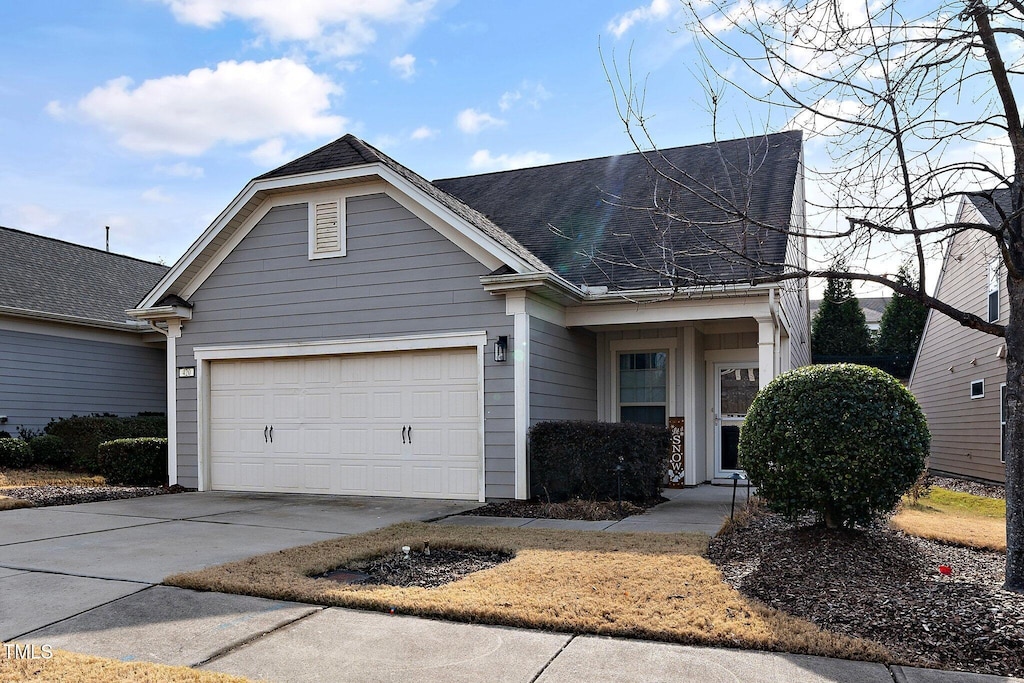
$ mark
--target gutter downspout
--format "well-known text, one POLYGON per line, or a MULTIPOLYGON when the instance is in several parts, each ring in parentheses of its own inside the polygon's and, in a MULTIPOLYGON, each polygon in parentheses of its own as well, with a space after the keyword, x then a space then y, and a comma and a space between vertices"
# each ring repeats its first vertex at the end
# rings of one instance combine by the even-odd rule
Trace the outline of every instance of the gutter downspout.
POLYGON ((168 319, 166 329, 160 327, 150 319, 146 321, 150 328, 166 336, 166 370, 168 453, 167 459, 168 477, 168 486, 177 485, 177 464, 176 433, 177 429, 176 406, 176 339, 181 336, 181 319, 168 319))

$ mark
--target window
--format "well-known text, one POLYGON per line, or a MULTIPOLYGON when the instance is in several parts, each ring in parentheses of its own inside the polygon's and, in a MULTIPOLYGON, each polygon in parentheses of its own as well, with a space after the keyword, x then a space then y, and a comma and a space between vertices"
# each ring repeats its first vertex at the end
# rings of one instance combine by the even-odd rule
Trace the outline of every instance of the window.
POLYGON ((999 309, 999 260, 994 260, 989 265, 988 288, 988 322, 997 322, 1000 314, 999 309))
POLYGON ((345 256, 346 252, 345 198, 327 201, 309 202, 309 259, 316 259, 345 256))
POLYGON ((1005 442, 1006 420, 1006 397, 1005 384, 1000 384, 1000 461, 1005 463, 1005 442))
POLYGON ((975 399, 984 397, 984 379, 980 379, 978 380, 972 380, 970 387, 970 398, 975 399))
POLYGON ((667 373, 668 351, 654 351, 652 352, 628 352, 619 354, 618 381, 618 389, 619 421, 661 425, 667 425, 668 400, 667 373))

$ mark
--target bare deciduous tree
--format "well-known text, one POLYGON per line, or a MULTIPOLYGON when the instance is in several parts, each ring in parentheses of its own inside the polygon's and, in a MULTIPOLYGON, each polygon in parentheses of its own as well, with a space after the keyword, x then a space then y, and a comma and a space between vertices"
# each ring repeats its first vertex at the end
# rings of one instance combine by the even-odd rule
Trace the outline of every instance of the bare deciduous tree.
MULTIPOLYGON (((681 288, 827 277, 873 282, 912 298, 970 328, 1006 339, 1006 477, 1008 545, 1005 588, 1024 593, 1024 219, 1024 132, 1013 86, 1024 72, 1024 3, 1020 0, 948 0, 935 4, 894 0, 683 0, 692 14, 691 30, 702 62, 699 72, 706 87, 707 105, 717 132, 724 98, 741 94, 752 106, 805 131, 823 159, 808 159, 805 172, 818 192, 808 202, 817 214, 801 236, 828 244, 822 263, 839 258, 849 266, 841 270, 768 260, 742 239, 722 239, 722 230, 665 210, 656 222, 661 240, 658 258, 624 264, 622 254, 589 254, 594 261, 654 270, 681 288), (927 260, 955 235, 985 242, 1000 257, 1010 300, 1008 324, 1000 325, 934 297, 925 278, 927 260), (701 232, 703 248, 715 248, 743 269, 698 276, 676 266, 692 255, 673 251, 672 232, 682 229, 701 232), (909 257, 921 275, 916 285, 870 267, 881 250, 902 261, 909 257), (961 221, 956 209, 965 197, 990 201, 999 219, 994 223, 961 221)), ((611 75, 620 115, 635 145, 649 158, 660 191, 701 196, 749 236, 765 230, 793 230, 759 222, 746 211, 743 192, 727 192, 670 165, 658 152, 645 118, 643 89, 617 72, 611 75)), ((748 170, 752 174, 759 161, 752 153, 748 170)))

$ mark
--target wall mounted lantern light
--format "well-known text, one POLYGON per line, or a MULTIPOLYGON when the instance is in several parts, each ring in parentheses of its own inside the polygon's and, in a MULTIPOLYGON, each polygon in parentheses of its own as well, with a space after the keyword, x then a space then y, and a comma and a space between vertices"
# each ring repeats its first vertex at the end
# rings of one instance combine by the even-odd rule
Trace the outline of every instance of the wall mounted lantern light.
POLYGON ((499 336, 494 344, 494 362, 505 362, 507 358, 508 340, 508 336, 499 336))

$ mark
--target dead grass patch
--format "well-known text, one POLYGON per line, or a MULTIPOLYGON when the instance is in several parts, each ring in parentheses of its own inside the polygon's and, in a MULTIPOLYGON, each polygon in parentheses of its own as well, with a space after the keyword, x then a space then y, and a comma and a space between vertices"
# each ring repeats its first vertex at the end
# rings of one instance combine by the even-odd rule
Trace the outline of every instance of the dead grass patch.
POLYGON ((837 635, 746 598, 725 583, 719 571, 703 557, 709 538, 702 534, 611 533, 532 529, 465 527, 406 523, 364 534, 289 549, 166 579, 168 585, 328 605, 378 610, 463 621, 694 644, 737 647, 888 661, 888 651, 872 642, 837 635), (433 548, 501 550, 516 553, 511 561, 436 588, 343 585, 310 577, 407 545, 419 551, 425 541, 433 548))
POLYGON ((7 655, 4 649, 0 647, 0 680, 12 683, 48 681, 60 681, 64 683, 244 683, 250 679, 223 674, 197 670, 181 666, 172 666, 143 662, 127 662, 53 649, 51 659, 43 659, 37 646, 35 659, 17 659, 7 655))
POLYGON ((891 520, 892 526, 910 535, 941 542, 987 550, 1006 551, 1005 501, 938 488, 934 488, 926 495, 920 497, 916 503, 905 502, 902 508, 891 520))
POLYGON ((0 496, 0 511, 31 507, 34 507, 33 503, 29 501, 8 497, 0 496))
POLYGON ((102 486, 106 484, 105 479, 101 476, 57 470, 42 469, 36 470, 6 469, 0 471, 0 489, 34 486, 102 486))

